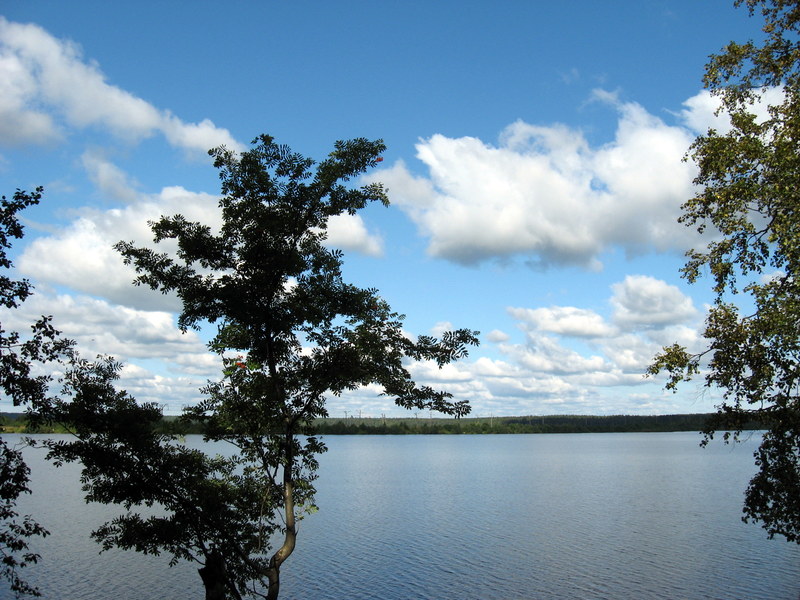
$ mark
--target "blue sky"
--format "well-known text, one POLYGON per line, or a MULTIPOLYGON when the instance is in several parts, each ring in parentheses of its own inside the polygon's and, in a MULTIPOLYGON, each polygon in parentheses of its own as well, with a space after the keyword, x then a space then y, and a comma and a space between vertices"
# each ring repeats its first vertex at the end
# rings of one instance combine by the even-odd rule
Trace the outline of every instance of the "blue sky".
MULTIPOLYGON (((662 391, 663 381, 643 379, 644 369, 661 346, 678 340, 696 350, 709 293, 707 281, 689 287, 678 275, 685 250, 704 241, 675 221, 692 190, 693 165, 681 160, 695 134, 720 123, 700 82, 706 58, 732 39, 742 40, 758 34, 758 22, 725 0, 643 0, 547 2, 227 2, 115 3, 80 1, 7 2, 0 16, 0 180, 3 194, 45 185, 44 202, 25 214, 26 238, 14 250, 18 272, 34 281, 38 294, 2 323, 22 327, 38 314, 52 314, 57 325, 88 354, 111 353, 125 362, 122 385, 140 399, 161 402, 171 413, 198 399, 198 387, 218 374, 218 360, 204 350, 204 336, 175 330, 175 299, 130 286, 131 274, 109 246, 121 239, 149 242, 146 220, 178 212, 202 221, 214 221, 219 180, 204 151, 221 143, 241 149, 262 132, 306 155, 322 160, 337 139, 383 137, 388 147, 382 167, 368 176, 388 186, 392 207, 373 207, 331 226, 330 241, 345 251, 345 275, 356 284, 379 289, 415 335, 463 326, 481 331, 482 344, 468 359, 441 371, 425 363, 410 366, 416 377, 471 401, 475 415, 550 414, 653 414, 712 411, 715 395, 692 382, 675 394, 662 391)), ((368 388, 329 402, 330 414, 402 415, 389 400, 368 388)))

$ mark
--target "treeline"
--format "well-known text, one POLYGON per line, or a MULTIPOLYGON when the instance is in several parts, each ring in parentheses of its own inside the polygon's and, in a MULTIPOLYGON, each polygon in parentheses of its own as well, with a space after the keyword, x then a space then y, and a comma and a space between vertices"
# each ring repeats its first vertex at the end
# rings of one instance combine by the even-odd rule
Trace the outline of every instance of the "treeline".
MULTIPOLYGON (((571 415, 491 417, 453 419, 437 418, 331 418, 318 419, 315 423, 318 435, 395 435, 418 434, 504 434, 652 432, 689 431, 702 431, 711 413, 697 414, 651 415, 619 415, 605 416, 571 415)), ((165 416, 158 427, 159 432, 178 435, 203 434, 202 424, 183 420, 174 416, 165 416)), ((2 413, 0 417, 0 431, 27 433, 61 433, 64 429, 34 430, 28 427, 24 414, 2 413)), ((753 423, 746 429, 759 429, 758 425, 753 423)))
POLYGON ((701 431, 711 414, 677 414, 648 416, 634 415, 592 416, 580 415, 489 417, 453 419, 417 418, 352 418, 341 419, 333 418, 319 419, 316 424, 318 433, 325 435, 357 435, 361 434, 382 435, 427 434, 484 434, 591 433, 701 431))

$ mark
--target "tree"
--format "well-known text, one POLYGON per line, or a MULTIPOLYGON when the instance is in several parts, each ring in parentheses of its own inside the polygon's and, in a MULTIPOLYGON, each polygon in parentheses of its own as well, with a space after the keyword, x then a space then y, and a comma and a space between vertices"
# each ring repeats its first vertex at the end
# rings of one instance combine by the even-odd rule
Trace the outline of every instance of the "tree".
MULTIPOLYGON (((31 325, 31 335, 23 336, 17 331, 6 331, 0 322, 0 390, 17 407, 37 405, 48 398, 52 377, 46 374, 36 374, 36 368, 47 363, 58 361, 71 354, 72 342, 61 338, 59 332, 53 328, 50 317, 42 317, 31 325)), ((18 570, 37 562, 40 557, 29 549, 28 540, 34 536, 45 536, 49 532, 29 516, 20 517, 16 510, 16 503, 21 494, 29 492, 29 470, 18 447, 13 447, 0 437, 0 578, 5 579, 16 596, 27 595, 40 596, 37 589, 25 582, 18 570)), ((39 202, 43 191, 41 187, 31 194, 18 189, 10 201, 4 195, 0 201, 0 282, 0 304, 7 310, 16 309, 32 294, 33 288, 27 279, 15 280, 6 273, 14 266, 8 255, 12 240, 23 238, 24 229, 17 216, 20 211, 39 202)))
MULTIPOLYGON (((129 512, 100 527, 93 534, 106 550, 114 545, 152 553, 168 550, 174 559, 197 559, 204 564, 201 574, 214 570, 217 547, 230 554, 243 552, 230 561, 236 572, 215 581, 217 593, 241 599, 237 591, 246 587, 257 565, 247 554, 264 531, 247 528, 257 521, 245 508, 258 504, 233 470, 238 463, 175 444, 170 436, 157 433, 162 411, 154 404, 139 405, 130 395, 113 387, 121 366, 111 358, 101 358, 92 363, 79 357, 71 340, 64 339, 52 326, 50 317, 42 317, 33 324, 29 336, 0 329, 0 390, 18 406, 27 408, 31 426, 59 423, 71 429, 75 440, 51 439, 40 443, 49 449, 48 457, 57 462, 80 460, 83 464, 84 486, 89 501, 124 504, 129 512), (130 508, 160 505, 167 516, 131 512, 130 508), (235 549, 226 544, 230 528, 237 532, 235 549), (48 365, 65 371, 59 378, 41 368, 48 365), (229 585, 231 590, 219 589, 220 585, 229 585)), ((20 517, 15 508, 20 494, 29 493, 29 470, 19 448, 12 447, 0 438, 0 577, 6 580, 15 596, 41 594, 20 576, 19 570, 37 562, 40 556, 29 549, 28 540, 33 536, 46 536, 49 532, 29 516, 20 517)), ((24 232, 16 213, 40 201, 42 188, 30 194, 18 190, 11 202, 3 197, 0 206, 0 268, 11 269, 12 263, 6 254, 13 238, 20 239, 24 232)), ((15 309, 34 291, 28 280, 15 280, 4 274, 0 276, 0 301, 7 310, 15 309)))
POLYGON ((114 388, 122 365, 107 356, 94 361, 73 360, 62 379, 62 392, 37 408, 29 417, 32 425, 59 423, 73 434, 72 438, 53 438, 41 442, 48 450, 48 458, 57 463, 80 461, 82 465, 82 480, 87 502, 123 505, 127 512, 95 529, 91 534, 104 550, 116 547, 157 555, 166 552, 171 555, 170 564, 185 560, 199 562, 207 599, 243 598, 260 579, 265 566, 259 557, 264 535, 272 532, 263 527, 258 473, 236 471, 242 462, 234 457, 213 456, 178 443, 171 436, 158 431, 163 412, 155 403, 138 404, 127 392, 114 388))
POLYGON ((795 0, 736 0, 736 7, 746 3, 752 17, 759 8, 764 21, 762 42, 731 43, 711 59, 706 68, 704 84, 720 100, 720 114, 730 115, 730 131, 711 130, 695 139, 689 154, 698 166, 697 195, 684 204, 681 222, 716 235, 706 248, 690 251, 682 276, 694 283, 706 269, 713 279, 716 298, 708 314, 704 334, 709 347, 694 355, 678 344, 664 349, 648 370, 654 374, 662 370, 669 372, 668 389, 704 371, 706 386, 721 389, 724 399, 706 428, 704 444, 718 431, 725 431, 724 440, 736 440, 747 422, 755 422, 766 430, 755 456, 758 471, 747 487, 743 520, 760 521, 771 537, 777 534, 800 544, 800 36, 800 4, 795 0), (782 98, 768 107, 766 116, 757 116, 755 106, 765 103, 765 92, 777 90, 782 98))
POLYGON ((326 449, 314 433, 313 420, 326 415, 326 397, 372 384, 402 407, 437 411, 458 417, 469 413, 469 405, 446 392, 413 383, 407 361, 431 360, 442 366, 467 355, 467 347, 478 343, 476 332, 464 329, 447 332, 439 339, 424 335, 411 340, 402 329, 403 320, 374 289, 363 289, 344 282, 341 271, 343 254, 324 245, 329 218, 354 213, 374 201, 389 203, 380 183, 354 188, 345 184, 380 161, 384 143, 359 139, 336 142, 334 151, 318 165, 263 135, 241 156, 223 147, 210 151, 222 180, 221 230, 174 215, 150 224, 157 243, 174 239, 178 249, 173 255, 121 241, 116 247, 138 273, 135 283, 178 295, 183 305, 177 323, 184 330, 214 323, 218 330, 208 346, 223 357, 223 377, 205 386, 203 400, 185 412, 185 419, 203 422, 206 440, 229 442, 236 450, 233 455, 212 457, 187 449, 154 432, 155 407, 138 407, 133 399, 112 387, 119 366, 109 359, 81 365, 67 374, 63 396, 73 400, 52 402, 42 418, 66 423, 77 434, 77 441, 50 444, 52 459, 82 461, 88 500, 135 506, 159 504, 165 516, 123 515, 93 533, 104 547, 132 548, 144 552, 170 552, 174 559, 198 560, 207 598, 279 597, 281 567, 296 546, 298 519, 317 508, 313 505, 318 453, 326 449), (127 423, 142 424, 133 432, 127 423))

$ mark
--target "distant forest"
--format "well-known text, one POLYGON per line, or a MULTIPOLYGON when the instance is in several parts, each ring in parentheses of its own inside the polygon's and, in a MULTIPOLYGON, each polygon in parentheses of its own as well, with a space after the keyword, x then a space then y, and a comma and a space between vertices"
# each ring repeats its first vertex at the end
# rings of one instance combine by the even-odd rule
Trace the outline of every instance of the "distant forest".
MULTIPOLYGON (((315 424, 319 435, 394 435, 417 434, 503 434, 647 432, 702 431, 711 413, 697 414, 655 415, 651 416, 633 415, 594 416, 574 415, 461 418, 332 418, 318 419, 315 424)), ((24 414, 0 413, 0 431, 28 433, 51 433, 64 432, 59 428, 34 431, 28 427, 24 414)), ((203 433, 200 423, 187 422, 175 416, 165 416, 160 425, 161 432, 179 435, 203 433)), ((758 429, 757 423, 747 429, 758 429)))
POLYGON ((415 418, 382 419, 378 418, 363 419, 357 418, 327 418, 316 423, 320 435, 386 434, 504 434, 638 432, 701 431, 710 414, 689 414, 684 415, 642 416, 619 415, 615 416, 582 416, 578 415, 495 417, 465 418, 459 419, 415 418))

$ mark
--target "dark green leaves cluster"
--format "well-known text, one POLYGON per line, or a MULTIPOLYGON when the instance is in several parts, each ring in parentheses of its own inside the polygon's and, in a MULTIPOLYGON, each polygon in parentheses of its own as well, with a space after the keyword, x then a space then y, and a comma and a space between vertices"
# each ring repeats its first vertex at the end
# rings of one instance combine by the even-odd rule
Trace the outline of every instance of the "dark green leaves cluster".
POLYGON ((713 278, 716 300, 708 314, 704 336, 709 341, 707 350, 696 355, 677 345, 663 350, 649 370, 652 374, 665 369, 670 375, 668 389, 702 371, 708 386, 722 390, 725 398, 706 430, 707 440, 718 430, 735 438, 745 423, 756 419, 767 431, 756 458, 760 470, 746 491, 745 517, 763 522, 770 535, 781 534, 791 541, 800 541, 800 454, 797 447, 800 434, 800 212, 800 4, 795 0, 738 0, 737 5, 746 4, 752 15, 760 10, 765 22, 763 42, 731 43, 707 65, 705 84, 721 102, 721 113, 730 115, 732 128, 727 132, 710 131, 695 140, 689 156, 699 166, 697 195, 685 204, 681 222, 707 232, 712 239, 705 248, 690 251, 683 274, 691 283, 707 272, 713 278), (756 105, 777 94, 781 99, 767 108, 766 115, 757 115, 756 105))

